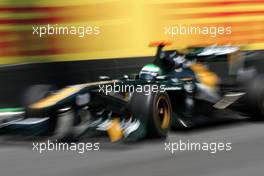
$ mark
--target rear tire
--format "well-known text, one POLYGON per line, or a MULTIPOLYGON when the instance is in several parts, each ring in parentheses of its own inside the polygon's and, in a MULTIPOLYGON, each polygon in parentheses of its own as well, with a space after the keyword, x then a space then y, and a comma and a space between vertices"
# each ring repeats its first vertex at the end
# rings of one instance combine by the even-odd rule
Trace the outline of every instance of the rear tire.
POLYGON ((147 131, 147 135, 148 137, 157 138, 162 138, 166 137, 170 129, 172 120, 172 110, 171 105, 168 94, 167 93, 157 92, 152 92, 148 94, 150 95, 146 95, 143 93, 134 92, 132 96, 130 102, 130 109, 134 118, 138 118, 144 124, 147 131))
POLYGON ((264 120, 264 75, 259 75, 250 82, 249 82, 247 90, 246 100, 253 114, 253 118, 258 119, 264 120))

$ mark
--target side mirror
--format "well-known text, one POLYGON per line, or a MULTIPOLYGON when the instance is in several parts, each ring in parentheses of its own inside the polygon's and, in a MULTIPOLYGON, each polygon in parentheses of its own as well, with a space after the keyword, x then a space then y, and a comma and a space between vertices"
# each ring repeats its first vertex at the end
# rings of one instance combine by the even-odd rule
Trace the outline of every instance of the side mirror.
POLYGON ((108 80, 112 79, 108 76, 102 75, 103 76, 99 76, 99 80, 108 80))

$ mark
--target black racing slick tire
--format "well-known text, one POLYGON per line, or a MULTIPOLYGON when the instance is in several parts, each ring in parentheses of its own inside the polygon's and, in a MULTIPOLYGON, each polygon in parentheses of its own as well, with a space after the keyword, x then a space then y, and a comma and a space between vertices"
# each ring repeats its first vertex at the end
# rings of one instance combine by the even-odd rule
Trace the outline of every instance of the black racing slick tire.
POLYGON ((147 95, 143 93, 135 92, 132 96, 130 100, 130 108, 132 115, 134 118, 138 118, 144 125, 146 129, 147 133, 147 137, 156 138, 165 138, 167 135, 170 129, 172 121, 172 110, 170 100, 168 94, 165 92, 149 92, 147 95))
POLYGON ((260 75, 256 77, 248 84, 246 99, 249 106, 253 114, 253 118, 258 119, 264 120, 264 75, 260 75))

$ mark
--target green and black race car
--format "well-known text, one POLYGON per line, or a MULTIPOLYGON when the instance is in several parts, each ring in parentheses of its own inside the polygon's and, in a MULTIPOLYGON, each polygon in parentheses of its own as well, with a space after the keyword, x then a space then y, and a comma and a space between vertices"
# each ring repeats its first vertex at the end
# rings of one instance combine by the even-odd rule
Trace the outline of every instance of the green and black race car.
POLYGON ((244 117, 238 113, 231 114, 226 112, 238 112, 246 106, 250 113, 255 115, 250 116, 262 118, 264 114, 264 89, 262 76, 257 76, 245 84, 245 80, 238 82, 236 87, 228 89, 221 87, 221 80, 216 74, 206 67, 207 62, 212 62, 224 56, 229 60, 230 70, 238 67, 237 61, 240 60, 239 52, 239 48, 233 46, 215 47, 202 47, 189 48, 185 53, 181 53, 175 50, 163 50, 164 46, 170 44, 165 42, 158 42, 150 44, 157 47, 157 52, 153 63, 145 65, 138 74, 126 75, 122 78, 113 80, 106 76, 101 76, 99 81, 69 86, 59 90, 54 90, 52 86, 44 85, 31 86, 25 94, 25 106, 23 111, 7 111, 1 113, 7 116, 1 123, 1 131, 12 131, 34 129, 39 134, 44 133, 52 135, 56 138, 63 138, 69 136, 74 137, 78 137, 91 131, 99 131, 108 134, 112 142, 122 139, 129 140, 138 140, 147 137, 162 138, 166 137, 171 128, 186 127, 186 128, 217 121, 232 119, 240 119, 244 117))

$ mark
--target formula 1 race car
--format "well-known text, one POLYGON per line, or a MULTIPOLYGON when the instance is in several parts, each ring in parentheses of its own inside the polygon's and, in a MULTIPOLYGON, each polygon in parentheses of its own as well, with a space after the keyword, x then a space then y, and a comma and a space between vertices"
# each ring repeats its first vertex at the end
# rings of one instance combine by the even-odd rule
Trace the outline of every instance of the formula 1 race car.
POLYGON ((264 88, 263 84, 264 77, 255 74, 250 76, 248 70, 243 69, 240 63, 244 61, 243 60, 238 47, 230 46, 196 47, 188 48, 185 52, 181 53, 175 50, 162 50, 169 42, 155 42, 150 45, 157 47, 157 52, 153 63, 145 65, 138 74, 125 75, 120 79, 111 80, 108 76, 101 76, 100 81, 83 84, 69 86, 59 90, 54 90, 52 86, 44 85, 31 86, 25 94, 25 106, 23 111, 4 111, 8 117, 1 121, 1 131, 16 131, 19 129, 35 129, 39 134, 46 131, 57 138, 63 138, 67 136, 78 137, 90 131, 99 131, 108 134, 112 142, 122 139, 131 140, 138 140, 147 137, 162 138, 166 137, 171 128, 184 127, 191 127, 203 124, 230 119, 242 119, 242 113, 235 113, 232 115, 227 115, 226 111, 239 112, 244 112, 247 108, 247 113, 252 117, 263 118, 264 112, 264 88), (227 60, 229 72, 233 71, 235 74, 231 75, 234 85, 232 86, 224 87, 219 77, 207 67, 207 64, 217 62, 219 58, 227 60))

